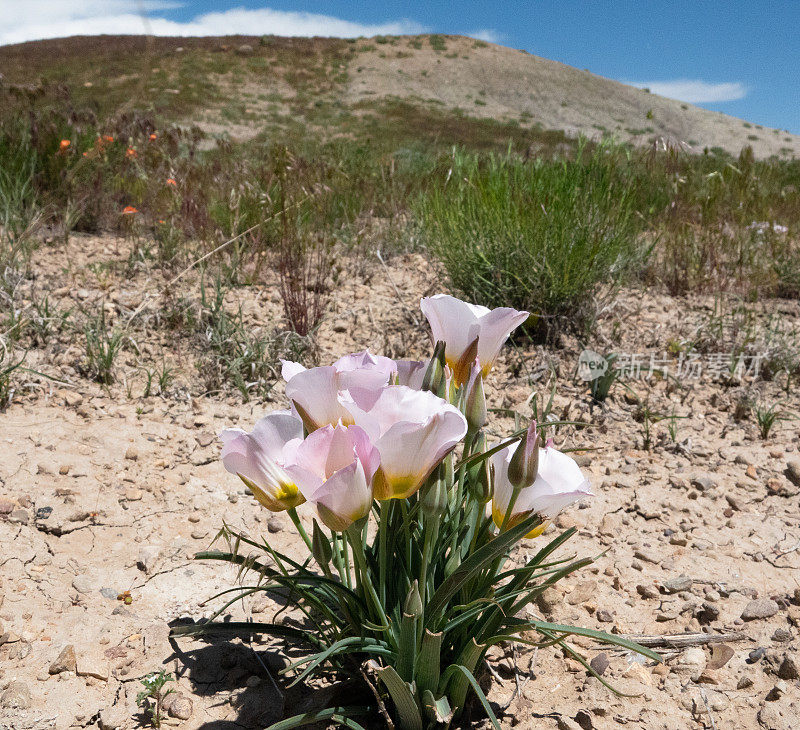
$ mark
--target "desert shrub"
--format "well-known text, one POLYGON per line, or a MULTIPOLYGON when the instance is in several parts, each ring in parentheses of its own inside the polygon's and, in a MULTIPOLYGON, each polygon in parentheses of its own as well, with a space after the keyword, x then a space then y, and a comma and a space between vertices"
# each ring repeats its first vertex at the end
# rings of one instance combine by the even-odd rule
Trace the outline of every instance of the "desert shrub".
POLYGON ((532 312, 530 331, 539 337, 568 328, 582 327, 587 324, 602 285, 617 285, 638 256, 635 221, 630 188, 605 161, 606 148, 602 146, 591 152, 584 150, 574 161, 524 161, 510 156, 482 158, 457 152, 446 178, 419 199, 417 210, 427 245, 442 264, 454 288, 472 300, 489 307, 505 304, 532 312))

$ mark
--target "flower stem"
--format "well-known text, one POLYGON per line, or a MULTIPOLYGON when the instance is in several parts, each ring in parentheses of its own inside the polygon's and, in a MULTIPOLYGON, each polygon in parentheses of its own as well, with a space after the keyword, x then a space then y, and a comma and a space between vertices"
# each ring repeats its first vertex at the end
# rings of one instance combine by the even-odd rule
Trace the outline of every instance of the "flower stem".
POLYGON ((354 523, 347 529, 346 534, 352 545, 353 555, 357 568, 357 576, 360 576, 360 583, 371 601, 382 626, 388 627, 389 623, 384 610, 371 579, 369 573, 363 542, 362 533, 362 527, 358 526, 354 523))
POLYGON ((308 547, 309 551, 313 551, 312 542, 301 522, 296 510, 296 508, 289 508, 288 513, 298 532, 308 547))

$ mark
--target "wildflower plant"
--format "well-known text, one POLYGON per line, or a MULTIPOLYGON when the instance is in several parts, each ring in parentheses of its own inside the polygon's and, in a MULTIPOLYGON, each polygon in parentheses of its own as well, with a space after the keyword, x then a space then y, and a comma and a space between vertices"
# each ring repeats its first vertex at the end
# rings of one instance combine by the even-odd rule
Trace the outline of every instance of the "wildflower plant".
POLYGON ((527 319, 527 312, 474 306, 444 294, 422 299, 422 309, 431 326, 435 347, 430 361, 396 361, 366 352, 343 357, 332 365, 307 369, 292 361, 282 364, 290 410, 269 413, 249 432, 232 428, 221 432, 223 467, 238 475, 265 509, 288 512, 309 554, 299 562, 268 543, 222 528, 231 549, 199 553, 197 557, 232 562, 255 579, 219 594, 225 602, 208 623, 176 627, 174 635, 217 632, 269 634, 301 649, 303 653, 283 670, 293 684, 313 679, 355 679, 368 691, 349 706, 337 706, 289 718, 272 727, 284 729, 326 720, 360 729, 356 718, 368 716, 406 730, 450 725, 474 696, 496 728, 499 724, 479 683, 486 651, 493 645, 512 642, 544 647, 558 645, 605 684, 566 639, 573 634, 588 637, 657 659, 657 655, 620 636, 540 620, 525 610, 538 594, 593 560, 556 557, 555 552, 576 532, 572 527, 542 545, 521 565, 509 558, 519 541, 540 536, 560 509, 591 495, 590 485, 573 459, 555 448, 543 431, 565 423, 534 421, 498 443, 488 442, 484 384, 509 333, 527 319), (216 621, 236 600, 262 591, 296 612, 271 623, 216 621), (307 532, 297 510, 313 510, 313 528, 307 532), (263 551, 263 556, 242 554, 241 547, 263 551))

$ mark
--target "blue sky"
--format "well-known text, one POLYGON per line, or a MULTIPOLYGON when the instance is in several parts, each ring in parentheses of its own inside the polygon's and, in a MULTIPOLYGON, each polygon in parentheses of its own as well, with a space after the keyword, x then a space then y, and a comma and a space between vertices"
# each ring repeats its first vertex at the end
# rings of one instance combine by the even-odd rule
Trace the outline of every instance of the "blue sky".
POLYGON ((145 6, 152 32, 161 35, 203 35, 233 33, 299 35, 372 35, 378 33, 442 32, 473 35, 582 68, 607 77, 650 87, 652 91, 770 126, 800 132, 800 0, 670 0, 507 0, 503 2, 382 1, 357 3, 340 0, 269 0, 29 0, 0 3, 0 44, 70 34, 143 32, 137 7, 145 6))

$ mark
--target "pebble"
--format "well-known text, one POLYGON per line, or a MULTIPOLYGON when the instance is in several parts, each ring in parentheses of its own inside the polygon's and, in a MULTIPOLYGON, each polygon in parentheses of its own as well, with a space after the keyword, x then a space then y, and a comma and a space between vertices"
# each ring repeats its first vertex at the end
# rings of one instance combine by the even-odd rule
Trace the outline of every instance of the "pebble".
POLYGON ((193 530, 191 534, 192 539, 199 540, 205 539, 208 534, 208 531, 200 530, 193 530))
POLYGON ((584 603, 592 598, 596 592, 597 588, 597 581, 589 580, 577 584, 571 593, 568 594, 566 598, 567 603, 571 605, 576 605, 584 603))
POLYGON ((67 671, 76 672, 76 658, 74 646, 70 644, 64 647, 54 662, 50 666, 48 671, 50 675, 55 675, 67 671))
POLYGON ((655 599, 659 597, 659 593, 657 588, 653 585, 643 585, 641 584, 636 586, 636 589, 640 596, 645 599, 655 599))
POLYGON ((593 657, 590 663, 591 668, 599 675, 603 675, 608 668, 610 664, 607 654, 603 652, 593 657))
POLYGON ((151 573, 161 552, 161 548, 153 545, 146 545, 141 548, 138 554, 137 561, 136 563, 138 568, 148 574, 151 573))
POLYGON ((785 681, 779 680, 773 687, 767 695, 765 699, 768 701, 776 701, 780 699, 787 691, 788 687, 785 681))
POLYGON ((106 598, 112 600, 116 600, 117 596, 119 595, 119 591, 113 588, 109 587, 105 587, 100 589, 100 593, 106 598))
POLYGON ((746 621, 768 618, 778 613, 779 607, 777 603, 770 599, 756 599, 749 602, 741 614, 741 618, 746 621))
POLYGON ((180 692, 175 692, 167 695, 162 704, 169 716, 181 720, 186 720, 191 717, 193 710, 192 700, 187 696, 180 692))
POLYGON ((742 676, 737 683, 737 689, 739 690, 746 689, 750 687, 754 684, 753 680, 748 676, 742 676))
POLYGON ((78 657, 76 670, 77 676, 92 677, 103 681, 107 681, 109 676, 109 670, 107 662, 98 659, 90 655, 78 657))
POLYGON ((682 674, 689 675, 695 682, 700 676, 706 667, 706 656, 704 650, 700 647, 690 647, 682 652, 678 657, 673 667, 678 674, 682 674))
POLYGON ((23 524, 27 525, 29 521, 29 514, 27 510, 23 509, 16 509, 10 513, 8 518, 9 522, 19 524, 23 524))
POLYGON ((781 643, 787 642, 791 640, 792 636, 791 631, 785 628, 779 627, 781 628, 776 629, 771 638, 773 641, 781 643))
POLYGON ((98 723, 100 730, 121 730, 127 723, 128 719, 128 715, 124 707, 118 706, 113 706, 100 711, 98 723))
POLYGON ((649 563, 656 564, 660 562, 663 557, 654 551, 645 549, 639 549, 634 552, 634 557, 645 562, 649 563))
POLYGON ((138 450, 133 446, 127 448, 125 455, 125 459, 134 461, 138 460, 139 456, 138 450))
POLYGON ((661 584, 666 593, 672 594, 690 590, 693 582, 692 578, 682 575, 677 577, 664 580, 661 584))
POLYGON ((94 590, 95 586, 94 580, 87 574, 79 574, 72 580, 72 587, 79 593, 86 594, 90 593, 94 590))
POLYGON ((800 679, 800 662, 797 657, 789 654, 785 655, 781 664, 778 670, 778 677, 782 679, 792 680, 800 679))
POLYGON ((766 651, 763 647, 759 647, 749 652, 748 657, 747 663, 753 664, 761 660, 765 655, 766 651))
POLYGON ((735 652, 731 646, 726 644, 716 644, 712 646, 710 659, 707 664, 708 669, 716 670, 721 668, 727 664, 730 659, 734 656, 735 652))
POLYGON ((785 474, 790 481, 796 486, 800 486, 800 460, 796 459, 787 460, 787 466, 785 472, 785 474))
POLYGON ((23 681, 11 681, 0 697, 0 706, 8 708, 23 709, 27 709, 30 705, 31 698, 28 686, 23 681))
POLYGON ((284 528, 283 520, 277 517, 271 517, 267 522, 267 528, 269 532, 273 534, 281 532, 284 528))
POLYGON ((605 623, 610 623, 614 621, 613 615, 607 610, 602 609, 597 611, 596 616, 598 621, 605 623))

